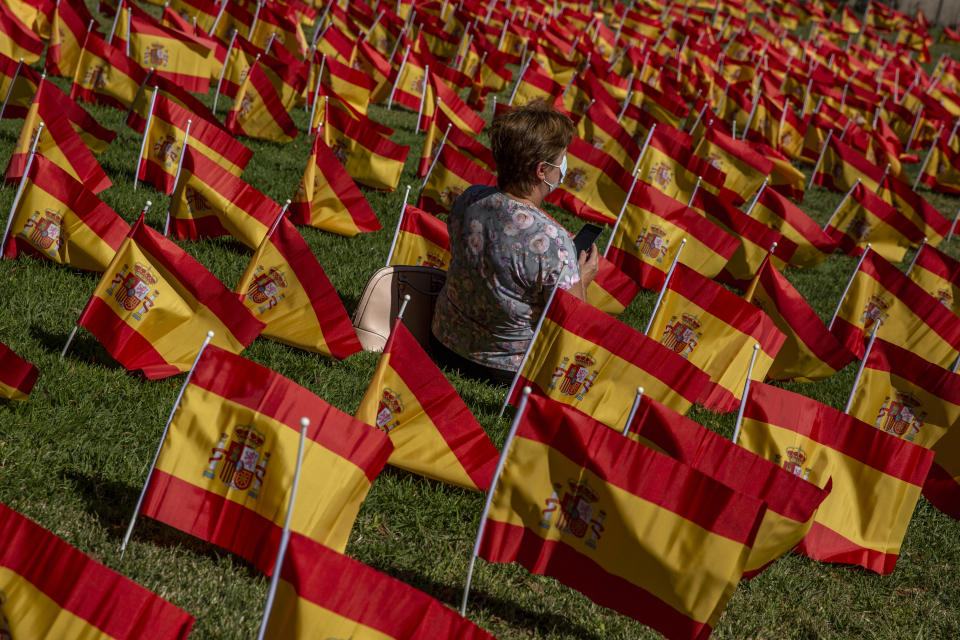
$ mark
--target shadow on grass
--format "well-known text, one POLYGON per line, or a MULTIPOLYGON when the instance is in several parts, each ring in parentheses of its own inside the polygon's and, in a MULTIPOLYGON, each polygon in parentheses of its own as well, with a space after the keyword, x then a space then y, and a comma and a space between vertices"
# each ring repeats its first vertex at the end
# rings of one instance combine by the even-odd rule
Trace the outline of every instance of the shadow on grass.
MULTIPOLYGON (((122 368, 120 364, 115 360, 91 334, 83 330, 78 330, 64 359, 96 363, 111 369, 122 368)), ((59 356, 67 342, 70 332, 50 332, 41 324, 35 323, 30 325, 29 330, 30 336, 35 340, 47 351, 55 355, 59 356)))

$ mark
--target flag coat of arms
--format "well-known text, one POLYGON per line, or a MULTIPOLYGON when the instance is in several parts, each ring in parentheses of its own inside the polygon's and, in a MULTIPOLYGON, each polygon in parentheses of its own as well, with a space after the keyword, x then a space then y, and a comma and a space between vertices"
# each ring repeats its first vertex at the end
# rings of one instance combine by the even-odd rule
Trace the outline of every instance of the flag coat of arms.
POLYGON ((282 101, 279 94, 258 62, 251 66, 238 90, 232 106, 227 115, 225 124, 227 131, 233 134, 280 142, 291 142, 299 132, 282 101))
POLYGON ((933 452, 804 396, 757 382, 751 386, 744 413, 739 442, 745 448, 782 466, 788 471, 823 488, 832 478, 832 490, 817 511, 810 531, 797 548, 800 552, 816 560, 858 565, 880 574, 893 572, 902 541, 932 461, 933 452))
POLYGON ((0 398, 22 401, 27 401, 38 378, 39 373, 37 368, 14 352, 4 343, 0 342, 0 398))
POLYGON ((690 467, 631 440, 577 410, 531 394, 496 488, 478 555, 493 563, 517 562, 535 574, 549 575, 587 595, 594 602, 629 616, 674 639, 707 638, 742 576, 766 508, 762 501, 735 491, 690 467))
POLYGON ((708 126, 693 152, 725 175, 723 187, 736 193, 742 202, 757 191, 766 177, 772 173, 774 165, 770 160, 754 150, 750 144, 744 141, 735 139, 712 126, 708 126))
POLYGON ((691 148, 683 145, 677 137, 661 131, 659 126, 652 137, 638 167, 638 175, 640 179, 653 185, 667 195, 683 202, 689 201, 696 187, 698 178, 702 178, 700 189, 706 189, 716 194, 721 192, 725 178, 724 173, 698 156, 694 155, 691 148))
POLYGON ((828 144, 822 155, 820 166, 813 177, 813 183, 824 187, 834 192, 843 193, 853 188, 858 179, 868 189, 875 192, 878 188, 883 177, 883 169, 872 163, 854 148, 842 141, 836 136, 831 136, 828 144))
POLYGON ((16 258, 21 252, 84 270, 102 272, 107 268, 130 229, 129 225, 95 195, 61 168, 43 156, 35 155, 10 226, 10 235, 3 253, 6 258, 16 258))
POLYGON ((145 69, 150 69, 186 90, 202 94, 208 94, 211 76, 214 72, 214 57, 211 49, 214 41, 204 39, 163 26, 148 16, 136 13, 130 17, 129 49, 132 57, 145 69))
POLYGON ((77 322, 78 326, 86 327, 118 362, 129 370, 141 369, 148 379, 159 379, 189 370, 208 331, 216 332, 211 343, 237 353, 259 335, 264 325, 253 317, 228 289, 198 262, 172 242, 145 225, 141 216, 109 265, 77 322))
POLYGON ((645 289, 657 290, 661 288, 681 242, 685 237, 686 241, 679 260, 709 279, 717 276, 737 250, 740 241, 697 212, 646 183, 638 181, 615 233, 608 254, 609 259, 645 289))
POLYGON ((935 247, 924 245, 920 250, 908 275, 918 285, 956 315, 960 315, 960 304, 958 300, 960 296, 960 262, 935 247))
POLYGON ((323 130, 324 141, 352 178, 357 182, 372 188, 392 191, 397 187, 409 149, 392 141, 376 132, 368 129, 359 121, 340 109, 332 108, 326 110, 325 116, 326 120, 323 130))
POLYGON ((3 608, 0 614, 0 628, 5 638, 76 638, 134 640, 148 636, 160 640, 181 640, 187 637, 195 620, 191 615, 117 572, 97 562, 49 531, 6 505, 0 504, 0 590, 4 595, 3 608))
POLYGON ((292 222, 310 226, 346 236, 352 237, 360 233, 379 231, 382 227, 371 206, 332 150, 324 141, 322 134, 318 132, 301 181, 287 213, 292 222))
POLYGON ((125 111, 131 107, 140 89, 147 77, 147 71, 118 48, 108 43, 96 33, 91 32, 85 39, 85 45, 80 55, 70 92, 70 98, 113 107, 125 111))
POLYGON ((319 629, 329 638, 375 638, 379 640, 495 640, 492 636, 441 602, 402 582, 294 532, 290 539, 265 637, 285 640, 314 637, 319 629))
POLYGON ((394 448, 386 435, 346 415, 306 389, 267 368, 213 346, 207 347, 193 372, 171 425, 148 485, 141 513, 240 555, 269 576, 272 572, 286 514, 296 465, 301 417, 310 419, 297 498, 292 510, 291 530, 342 552, 362 501, 394 448))
POLYGON ((929 361, 944 367, 950 367, 960 351, 960 320, 935 299, 893 265, 875 253, 869 250, 854 276, 848 292, 842 301, 835 321, 831 330, 846 347, 859 358, 864 354, 866 342, 877 320, 884 322, 879 335, 885 339, 909 350, 929 361))
POLYGON ((923 232, 910 220, 885 200, 868 189, 860 182, 854 188, 848 197, 841 205, 827 227, 826 232, 846 254, 856 256, 861 255, 867 243, 871 244, 871 249, 890 262, 901 262, 909 247, 919 245, 924 240, 923 232))
POLYGON ((354 417, 388 434, 395 447, 387 463, 414 473, 476 491, 485 491, 489 488, 500 454, 455 390, 402 322, 397 319, 372 379, 354 417))
POLYGON ((571 213, 585 220, 602 224, 613 224, 630 188, 632 178, 629 172, 623 169, 615 159, 605 152, 575 136, 567 150, 568 168, 560 185, 547 196, 546 201, 560 206, 571 213))
POLYGON ((680 356, 665 349, 638 331, 565 292, 558 290, 532 346, 525 364, 519 374, 510 402, 516 406, 523 385, 530 385, 535 392, 575 407, 613 428, 622 429, 631 408, 636 388, 643 385, 646 394, 681 413, 685 413, 697 400, 708 383, 708 376, 680 356))
POLYGON ((732 292, 709 280, 682 264, 677 264, 647 335, 709 375, 710 381, 700 400, 707 407, 721 411, 734 411, 739 406, 754 345, 760 346, 751 377, 752 381, 763 381, 786 337, 761 310, 751 305, 732 292))
POLYGON ((236 288, 236 292, 252 316, 265 323, 264 336, 291 346, 343 359, 361 350, 361 346, 345 309, 336 291, 308 245, 290 221, 282 219, 273 233, 260 244, 236 288))
POLYGON ((451 255, 449 234, 446 223, 434 216, 412 205, 407 205, 404 212, 397 237, 396 244, 389 266, 398 265, 409 265, 430 267, 446 271, 449 267, 451 255))
POLYGON ((750 212, 751 217, 777 231, 797 245, 797 249, 789 262, 794 266, 812 268, 824 261, 836 248, 836 242, 826 234, 812 218, 773 188, 769 187, 764 189, 750 212))
POLYGON ((745 567, 745 577, 754 577, 778 558, 791 550, 810 530, 816 510, 829 493, 829 487, 822 489, 672 410, 644 395, 627 435, 642 444, 649 446, 705 474, 738 492, 763 501, 767 507, 745 567))

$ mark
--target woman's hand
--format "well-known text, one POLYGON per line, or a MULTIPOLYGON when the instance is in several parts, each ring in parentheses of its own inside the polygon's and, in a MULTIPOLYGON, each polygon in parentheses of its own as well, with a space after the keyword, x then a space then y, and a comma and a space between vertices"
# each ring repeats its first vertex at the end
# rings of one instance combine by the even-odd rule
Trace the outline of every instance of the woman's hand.
POLYGON ((599 251, 594 243, 588 251, 580 251, 578 259, 578 264, 580 275, 580 280, 571 287, 568 292, 585 302, 587 298, 586 292, 589 285, 597 275, 599 268, 599 251))

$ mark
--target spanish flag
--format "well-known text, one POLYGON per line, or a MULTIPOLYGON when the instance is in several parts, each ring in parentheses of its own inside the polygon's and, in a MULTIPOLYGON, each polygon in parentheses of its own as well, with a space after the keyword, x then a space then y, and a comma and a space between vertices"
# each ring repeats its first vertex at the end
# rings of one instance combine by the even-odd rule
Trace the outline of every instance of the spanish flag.
POLYGON ((826 327, 804 298, 778 270, 767 258, 744 295, 744 299, 760 308, 785 335, 786 339, 767 373, 767 377, 774 380, 795 380, 803 382, 820 380, 831 376, 854 360, 854 354, 850 353, 826 327))
POLYGON ((226 118, 226 128, 230 133, 279 142, 290 142, 298 135, 299 131, 284 106, 276 89, 259 63, 254 63, 248 70, 247 74, 239 88, 233 104, 226 118))
POLYGON ((638 331, 560 289, 547 311, 543 323, 514 386, 514 394, 508 399, 514 405, 518 404, 520 388, 529 384, 537 393, 577 408, 613 428, 622 429, 631 408, 636 388, 643 385, 646 394, 683 414, 698 400, 708 383, 708 376, 682 357, 661 347, 638 331))
POLYGON ((455 126, 445 110, 437 107, 429 124, 425 138, 418 167, 418 177, 425 177, 441 140, 446 139, 443 145, 451 145, 468 156, 490 172, 494 172, 496 168, 492 152, 485 144, 477 139, 474 135, 455 126))
POLYGON ((913 352, 931 362, 947 367, 953 363, 960 351, 960 320, 921 287, 907 277, 893 265, 872 251, 867 251, 851 281, 848 292, 841 302, 832 331, 848 349, 859 358, 864 353, 866 340, 878 319, 884 323, 880 331, 881 337, 913 352))
POLYGON ((710 376, 710 382, 700 400, 707 407, 721 411, 735 411, 740 402, 754 345, 760 346, 751 376, 754 381, 763 381, 786 337, 765 314, 733 293, 682 264, 678 264, 666 287, 665 293, 647 334, 710 376))
POLYGON ((707 638, 743 574, 766 509, 762 501, 736 491, 686 465, 628 439, 585 414, 545 398, 531 395, 508 453, 493 498, 478 555, 493 563, 518 562, 534 574, 547 574, 587 595, 593 601, 636 619, 671 638, 707 638))
POLYGON ((74 76, 89 23, 92 18, 83 3, 57 2, 54 8, 50 40, 46 55, 45 66, 47 73, 70 78, 74 76))
POLYGON ((361 347, 345 309, 336 291, 308 245, 290 221, 281 219, 275 231, 261 243, 236 287, 236 292, 252 315, 266 324, 262 335, 294 347, 343 359, 359 351, 361 347))
POLYGON ((380 640, 437 640, 441 638, 455 638, 459 640, 496 640, 492 636, 441 602, 406 584, 297 533, 292 533, 265 635, 266 638, 287 640, 314 637, 319 629, 329 638, 376 638, 380 640))
POLYGON ((691 148, 682 144, 680 140, 657 127, 640 161, 638 172, 639 178, 651 184, 669 196, 684 202, 688 201, 693 194, 697 184, 698 178, 702 179, 700 187, 719 194, 725 179, 723 172, 697 156, 693 155, 691 148))
POLYGON ((297 498, 292 508, 291 531, 340 551, 344 549, 360 505, 394 448, 387 435, 351 418, 306 389, 274 371, 211 345, 205 349, 189 380, 148 483, 141 513, 235 553, 268 575, 272 573, 285 520, 297 458, 301 417, 310 419, 297 498))
POLYGON ((179 181, 171 198, 170 211, 170 233, 174 238, 194 240, 201 238, 231 235, 249 248, 256 249, 282 209, 275 202, 236 176, 188 145, 183 160, 179 181))
POLYGON ((449 234, 446 223, 429 213, 411 205, 406 205, 399 226, 395 247, 388 266, 399 265, 408 265, 430 267, 446 271, 449 267, 451 255, 449 234))
POLYGON ((960 155, 948 146, 943 136, 933 142, 930 154, 922 168, 920 180, 934 191, 954 195, 960 195, 960 155))
POLYGON ((31 65, 39 61, 45 45, 42 39, 20 20, 5 1, 0 6, 0 53, 14 59, 23 59, 26 64, 31 65))
POLYGON ((188 120, 190 120, 189 138, 187 144, 193 153, 200 154, 235 176, 240 176, 254 153, 221 128, 158 92, 155 101, 149 128, 145 133, 146 139, 143 144, 138 167, 138 179, 149 183, 164 193, 171 194, 176 186, 175 182, 180 156, 184 151, 184 141, 188 120))
POLYGON ((42 118, 46 118, 51 114, 65 116, 90 151, 97 154, 103 152, 116 137, 117 132, 105 127, 79 104, 70 98, 61 89, 51 82, 44 81, 43 86, 44 90, 39 99, 41 103, 39 112, 42 118))
MULTIPOLYGON (((935 454, 934 461, 923 487, 923 495, 939 510, 955 519, 960 519, 960 428, 953 426, 939 440, 933 447, 935 454)), ((960 408, 960 377, 943 369, 937 368, 930 379, 922 381, 922 387, 927 393, 926 398, 931 392, 936 394, 935 401, 936 409, 932 411, 938 418, 950 420, 950 425, 956 425, 957 413, 960 408), (928 381, 937 381, 932 386, 928 381)), ((926 420, 926 415, 920 415, 920 420, 926 420)), ((929 363, 922 363, 930 368, 929 363)))
POLYGON ((560 95, 563 90, 563 86, 557 82, 539 62, 532 60, 525 71, 518 79, 518 85, 513 96, 512 106, 522 106, 537 102, 541 102, 562 109, 563 107, 560 95))
POLYGON ((891 262, 900 262, 910 247, 918 245, 923 242, 924 234, 915 224, 882 198, 869 189, 861 182, 857 182, 851 192, 841 203, 827 226, 825 231, 844 252, 853 256, 860 256, 867 243, 883 258, 891 262))
POLYGON ((617 215, 626 198, 633 178, 613 157, 575 136, 567 149, 568 167, 560 186, 547 196, 546 201, 560 206, 569 212, 585 220, 602 224, 611 224, 616 221, 617 215))
POLYGON ((458 94, 439 73, 439 70, 432 68, 427 91, 427 98, 424 105, 424 118, 429 119, 429 115, 434 113, 436 106, 440 108, 454 126, 475 136, 479 135, 486 125, 485 120, 465 103, 458 94))
POLYGON ((679 260, 709 279, 718 275, 738 248, 739 240, 681 202, 673 199, 646 183, 638 181, 612 240, 608 255, 609 259, 645 289, 660 290, 682 240, 687 239, 679 260))
POLYGON ((9 228, 9 239, 4 251, 4 257, 15 258, 21 253, 68 265, 84 270, 99 272, 105 271, 130 230, 129 225, 95 195, 53 162, 38 154, 34 157, 9 228))
POLYGON ((131 107, 138 92, 147 78, 147 71, 136 61, 124 54, 124 52, 108 43, 92 31, 85 40, 84 47, 80 55, 70 92, 70 98, 106 105, 125 111, 131 107))
POLYGON ((323 130, 324 141, 354 180, 371 188, 392 191, 397 187, 410 147, 400 145, 366 127, 341 109, 331 108, 326 110, 325 116, 326 120, 323 130))
POLYGON ((820 166, 813 176, 813 183, 824 187, 835 192, 843 193, 853 188, 858 180, 871 191, 876 191, 879 187, 884 174, 883 169, 873 164, 855 149, 839 139, 835 136, 831 136, 821 160, 820 166))
POLYGON ((307 225, 349 237, 362 233, 379 231, 382 227, 369 203, 333 152, 324 141, 322 134, 318 132, 315 137, 312 149, 301 181, 288 211, 289 219, 296 224, 307 225))
POLYGON ((749 143, 735 139, 713 126, 708 126, 696 147, 694 153, 725 174, 723 187, 736 193, 742 202, 754 194, 764 181, 773 171, 773 162, 755 151, 749 143))
POLYGON ((595 110, 591 108, 585 116, 580 118, 577 123, 577 137, 594 147, 605 152, 615 159, 621 166, 632 167, 640 153, 640 147, 635 135, 641 142, 652 124, 654 119, 647 112, 639 111, 646 120, 642 123, 637 122, 629 129, 619 121, 605 109, 599 108, 595 110))
POLYGON ((496 184, 496 176, 484 169, 453 147, 444 145, 435 164, 422 189, 419 206, 429 213, 446 213, 451 210, 456 199, 470 186, 480 184, 491 186, 496 184))
POLYGON ((920 250, 908 275, 918 285, 956 315, 960 316, 960 304, 958 300, 960 296, 960 262, 936 248, 929 245, 923 245, 920 250))
POLYGON ((829 488, 822 489, 691 420, 646 396, 642 396, 634 419, 629 426, 627 435, 641 444, 649 446, 718 481, 737 492, 763 501, 767 507, 745 567, 745 577, 754 577, 778 558, 791 550, 810 530, 816 510, 829 493, 829 488))
POLYGON ((796 244, 797 248, 790 260, 792 266, 812 268, 817 266, 836 250, 836 242, 805 212, 771 187, 767 187, 760 193, 749 214, 753 218, 779 233, 796 244))
POLYGON ((155 73, 175 83, 186 90, 203 94, 208 94, 211 76, 214 72, 215 58, 211 50, 214 41, 187 34, 161 25, 150 16, 135 11, 129 18, 129 49, 131 57, 146 69, 153 69, 155 73))
POLYGON ((265 47, 272 37, 274 38, 274 46, 281 46, 299 59, 303 59, 307 53, 308 45, 299 20, 292 10, 290 5, 278 3, 265 4, 259 8, 256 23, 248 39, 265 47))
MULTIPOLYGON (((345 101, 355 110, 362 114, 367 116, 367 107, 371 100, 371 93, 376 88, 376 84, 372 78, 362 71, 344 64, 329 55, 322 59, 322 71, 321 84, 333 90, 341 99, 345 101)), ((317 60, 320 56, 316 53, 310 68, 310 77, 307 84, 307 102, 312 105, 313 96, 315 92, 317 71, 321 68, 321 63, 317 60)))
POLYGON ((207 332, 213 330, 215 334, 212 343, 238 353, 258 336, 265 326, 253 317, 228 289, 198 262, 162 235, 146 226, 141 216, 121 245, 78 320, 77 325, 86 327, 118 362, 129 370, 141 369, 148 379, 159 379, 189 370, 207 332))
POLYGON ((6 101, 1 116, 6 119, 20 119, 25 118, 40 83, 40 76, 31 68, 27 65, 0 54, 0 94, 6 101))
POLYGON ((867 423, 804 396, 760 383, 751 386, 745 407, 739 442, 745 448, 782 466, 788 471, 823 488, 832 480, 832 490, 817 511, 810 531, 797 547, 798 551, 816 560, 858 565, 880 574, 888 574, 893 571, 905 533, 933 459, 933 452, 884 432, 867 423))
POLYGON ((14 352, 4 343, 0 342, 0 398, 22 401, 27 401, 38 378, 39 373, 37 368, 14 352))
POLYGON ((420 475, 475 491, 485 491, 489 488, 500 454, 455 390, 399 318, 395 323, 372 379, 354 417, 387 433, 395 447, 387 463, 420 475))
POLYGON ((130 110, 125 124, 138 133, 143 135, 150 110, 153 92, 148 88, 153 87, 160 92, 159 94, 183 107, 192 114, 191 119, 202 119, 226 132, 226 129, 209 107, 191 93, 180 88, 173 83, 159 76, 150 75, 144 89, 138 96, 130 110))
POLYGON ((920 228, 928 239, 928 243, 934 246, 939 245, 950 232, 951 226, 951 221, 906 183, 898 178, 888 175, 879 191, 879 195, 883 197, 920 228))
POLYGON ((613 316, 619 316, 633 300, 640 291, 640 286, 613 263, 602 256, 598 256, 598 273, 588 286, 586 292, 587 302, 592 306, 613 316))
POLYGON ((117 572, 97 562, 46 529, 5 505, 0 504, 0 589, 5 594, 0 622, 5 618, 4 635, 9 638, 74 638, 134 640, 148 636, 160 640, 179 640, 187 638, 195 619, 189 614, 117 572))

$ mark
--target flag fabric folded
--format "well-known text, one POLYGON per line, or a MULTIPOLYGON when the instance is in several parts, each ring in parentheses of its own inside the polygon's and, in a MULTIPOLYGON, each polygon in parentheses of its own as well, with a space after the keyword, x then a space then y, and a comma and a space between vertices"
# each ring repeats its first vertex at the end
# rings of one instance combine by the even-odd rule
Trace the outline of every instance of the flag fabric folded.
POLYGON ((687 240, 680 254, 680 261, 709 279, 717 276, 737 250, 738 240, 697 212, 646 183, 638 181, 615 233, 607 257, 645 289, 660 290, 682 240, 687 240))
POLYGON ((84 270, 103 272, 108 266, 130 230, 129 225, 95 195, 61 168, 43 156, 36 155, 28 173, 22 194, 10 223, 8 244, 2 249, 5 258, 16 258, 21 252, 84 270))
POLYGON ((295 347, 343 359, 361 350, 360 343, 340 298, 308 245, 290 221, 281 219, 273 234, 263 240, 237 285, 236 291, 252 316, 265 323, 264 336, 295 347))
POLYGON ((884 174, 883 169, 873 164, 855 149, 837 138, 839 136, 831 136, 826 148, 822 155, 821 163, 813 177, 813 184, 819 185, 835 192, 843 193, 853 188, 858 180, 868 189, 875 192, 879 187, 884 174))
POLYGON ((702 137, 693 152, 725 175, 723 188, 734 191, 743 202, 758 190, 766 177, 772 173, 774 165, 770 160, 754 150, 750 144, 744 141, 735 139, 712 126, 707 126, 702 137))
POLYGON ((492 155, 492 151, 471 134, 454 125, 444 109, 437 108, 430 122, 425 139, 418 169, 418 177, 425 177, 440 141, 446 136, 445 145, 451 145, 471 158, 489 171, 495 171, 495 162, 492 155))
POLYGON ((699 157, 694 155, 691 148, 683 145, 677 137, 663 131, 659 126, 653 135, 639 165, 638 172, 639 178, 651 184, 669 196, 684 202, 689 201, 696 188, 698 177, 702 179, 700 189, 710 189, 713 193, 719 193, 723 186, 725 178, 723 172, 699 157))
POLYGON ((0 343, 0 398, 22 401, 27 401, 39 376, 38 368, 22 358, 1 341, 0 343))
POLYGON ((439 601, 408 585, 299 534, 292 533, 290 539, 265 637, 286 640, 312 637, 319 628, 329 638, 376 638, 384 640, 495 640, 492 636, 439 601))
POLYGON ((900 270, 872 251, 867 251, 838 310, 838 314, 831 329, 846 348, 859 358, 863 355, 866 342, 877 320, 884 322, 879 334, 888 341, 910 350, 929 361, 945 367, 950 366, 960 353, 960 320, 918 285, 905 276, 900 270))
POLYGON ((143 145, 138 167, 138 179, 148 182, 164 193, 173 194, 179 157, 183 152, 183 145, 188 119, 190 123, 188 146, 193 152, 201 154, 235 176, 240 176, 254 153, 219 127, 158 92, 150 121, 150 128, 145 132, 146 140, 143 145))
POLYGON ((960 304, 958 300, 960 296, 960 262, 934 247, 925 244, 919 251, 912 268, 908 273, 909 277, 923 289, 956 315, 960 316, 960 304))
POLYGON ((774 380, 813 381, 828 378, 854 360, 854 355, 840 343, 824 324, 802 296, 768 259, 763 263, 743 298, 761 309, 785 335, 786 339, 767 373, 767 377, 774 380))
POLYGON ((394 445, 389 464, 420 475, 475 491, 485 491, 489 488, 500 454, 458 394, 399 318, 395 323, 375 372, 354 417, 387 433, 394 445))
POLYGON ((856 256, 861 255, 867 243, 871 244, 871 248, 889 262, 900 262, 909 248, 923 242, 923 232, 910 220, 885 200, 864 186, 863 182, 857 182, 849 195, 842 201, 825 231, 846 254, 856 256))
POLYGON ((62 114, 70 123, 72 127, 91 151, 98 154, 104 151, 119 133, 102 125, 78 103, 71 99, 53 83, 44 82, 44 91, 41 99, 42 103, 40 109, 41 116, 46 113, 62 114), (49 103, 55 103, 55 108, 49 108, 49 103))
POLYGON ((26 64, 31 65, 39 60, 45 45, 42 39, 20 20, 5 1, 0 6, 0 53, 16 60, 23 59, 26 64))
POLYGON ((798 546, 798 551, 816 560, 858 565, 880 574, 890 574, 894 569, 902 541, 932 461, 933 452, 887 433, 855 418, 804 396, 757 382, 751 386, 740 431, 740 444, 749 450, 774 462, 802 478, 822 488, 832 479, 832 490, 816 512, 811 530, 798 546))
POLYGON ((446 223, 429 213, 411 205, 406 205, 399 228, 393 253, 388 266, 399 265, 408 265, 430 267, 446 271, 449 266, 451 256, 449 234, 446 223))
POLYGON ((40 81, 40 77, 33 69, 26 65, 0 54, 0 97, 0 103, 6 102, 0 117, 7 119, 21 119, 25 118, 32 102, 40 81))
POLYGON ((283 104, 279 94, 258 62, 250 67, 238 91, 230 110, 227 115, 225 124, 227 131, 233 134, 280 142, 290 142, 298 135, 299 131, 283 104))
MULTIPOLYGON (((960 429, 953 427, 934 446, 935 457, 923 487, 923 495, 938 509, 950 517, 960 520, 960 429)), ((955 390, 957 386, 955 374, 948 374, 954 376, 949 384, 950 390, 955 390)), ((952 405, 956 395, 951 394, 948 402, 952 405)), ((950 414, 954 413, 954 407, 950 406, 950 414)))
POLYGON ((195 240, 201 238, 231 235, 251 249, 256 249, 281 211, 281 206, 188 144, 182 163, 180 179, 171 198, 170 211, 171 222, 170 232, 173 238, 195 240))
POLYGON ((640 286, 612 262, 602 256, 598 256, 598 273, 588 286, 586 292, 587 302, 594 307, 611 315, 616 316, 623 312, 640 291, 640 286))
POLYGON ((575 136, 567 149, 568 167, 561 184, 547 196, 546 201, 562 207, 571 213, 585 220, 602 224, 613 224, 629 190, 632 179, 631 175, 610 155, 575 136))
POLYGON ((700 399, 706 407, 721 411, 734 411, 739 406, 754 345, 760 346, 750 380, 763 381, 786 337, 761 310, 751 305, 732 292, 705 278, 683 264, 678 264, 666 287, 665 293, 647 334, 710 376, 710 381, 700 399))
POLYGON ((331 108, 326 110, 325 116, 326 120, 323 130, 324 141, 354 180, 371 188, 392 191, 397 187, 405 160, 409 152, 409 147, 400 145, 364 127, 362 123, 339 109, 331 108))
POLYGON ((518 562, 534 574, 547 574, 580 591, 598 604, 628 615, 673 639, 708 638, 741 577, 766 509, 762 501, 735 491, 690 467, 633 441, 574 409, 532 394, 503 465, 479 548, 479 555, 492 563, 518 562))
POLYGON ((622 429, 629 414, 636 388, 643 385, 646 394, 681 413, 685 413, 701 395, 708 383, 708 376, 680 356, 665 349, 638 331, 562 291, 557 291, 517 379, 510 402, 516 406, 522 386, 530 385, 535 392, 575 407, 613 428, 622 429))
POLYGON ((307 225, 349 237, 362 233, 377 231, 383 228, 369 203, 318 131, 303 176, 288 210, 289 219, 296 224, 307 225))
POLYGON ((147 80, 144 90, 140 92, 129 112, 126 125, 137 132, 143 135, 151 104, 152 96, 152 88, 158 89, 159 94, 183 107, 196 116, 226 132, 226 129, 209 107, 191 93, 180 88, 175 84, 159 76, 151 75, 147 80))
POLYGON ((211 49, 213 42, 163 26, 151 17, 134 11, 129 20, 129 54, 145 68, 151 69, 157 74, 177 84, 185 90, 203 94, 208 94, 214 59, 211 49))
POLYGON ((86 38, 79 59, 70 92, 71 98, 113 107, 125 111, 131 107, 141 87, 147 79, 147 71, 118 48, 108 43, 96 33, 91 32, 86 38))
POLYGON ((343 552, 360 505, 394 448, 387 436, 345 414, 301 386, 267 368, 213 346, 208 345, 192 373, 149 480, 141 513, 238 554, 268 575, 272 573, 287 511, 297 457, 301 417, 310 419, 297 498, 292 508, 291 531, 343 552))
POLYGON ((946 141, 944 136, 940 136, 933 143, 926 164, 922 165, 921 182, 930 187, 933 191, 955 195, 960 195, 960 155, 950 148, 946 141))
POLYGON ((171 241, 145 225, 141 216, 121 245, 78 320, 76 325, 86 327, 118 362, 129 370, 141 369, 148 379, 160 379, 188 370, 197 354, 207 332, 212 329, 215 333, 211 343, 238 353, 261 332, 263 327, 215 276, 171 241))
POLYGON ((454 203, 461 193, 473 185, 481 184, 489 186, 495 185, 497 181, 496 176, 483 168, 452 146, 444 145, 431 172, 423 186, 419 203, 419 207, 430 213, 440 214, 450 212, 454 203))
POLYGON ((836 242, 828 236, 812 218, 772 187, 767 187, 761 192, 749 215, 760 222, 777 231, 797 245, 797 249, 789 262, 794 266, 812 268, 824 261, 836 248, 836 242))
POLYGON ((745 567, 745 577, 754 577, 780 556, 790 551, 806 534, 812 526, 815 511, 829 493, 829 488, 822 489, 691 420, 644 395, 629 427, 628 436, 663 453, 705 474, 738 492, 763 501, 767 508, 745 567))
POLYGON ((187 637, 195 620, 191 615, 117 572, 97 562, 38 524, 5 505, 0 504, 0 589, 4 594, 3 609, 0 620, 5 618, 4 633, 9 638, 111 638, 117 640, 134 640, 146 636, 162 640, 179 640, 187 637))
POLYGON ((952 225, 951 221, 912 188, 909 184, 889 174, 880 189, 879 194, 895 207, 918 227, 928 239, 928 243, 934 246, 939 245, 950 232, 952 225))

